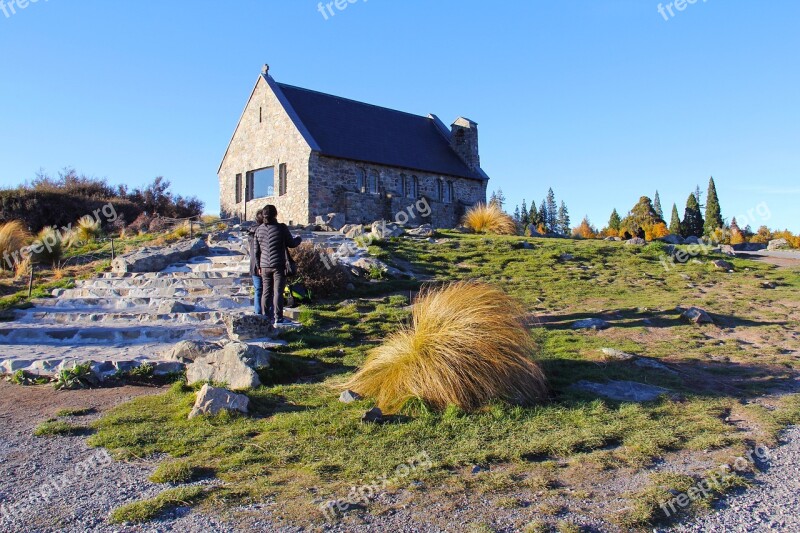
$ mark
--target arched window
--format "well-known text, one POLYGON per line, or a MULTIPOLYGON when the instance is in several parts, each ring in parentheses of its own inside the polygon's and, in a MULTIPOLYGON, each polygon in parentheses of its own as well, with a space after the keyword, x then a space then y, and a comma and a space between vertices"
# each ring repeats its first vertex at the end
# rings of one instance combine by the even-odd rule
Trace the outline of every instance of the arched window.
POLYGON ((371 194, 378 194, 378 189, 379 177, 377 171, 371 170, 369 172, 367 186, 367 191, 371 194))
POLYGON ((359 168, 356 170, 357 180, 357 187, 359 192, 365 193, 367 189, 367 178, 366 173, 363 169, 359 168))
POLYGON ((417 198, 418 194, 418 179, 416 176, 412 176, 406 180, 406 187, 405 196, 409 198, 417 198))

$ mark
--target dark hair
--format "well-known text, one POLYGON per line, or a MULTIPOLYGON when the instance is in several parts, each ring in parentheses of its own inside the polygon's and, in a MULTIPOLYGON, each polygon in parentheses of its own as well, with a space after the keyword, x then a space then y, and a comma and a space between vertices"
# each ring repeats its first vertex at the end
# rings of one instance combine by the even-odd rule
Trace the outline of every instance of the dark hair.
POLYGON ((272 223, 277 222, 278 211, 274 205, 268 204, 263 208, 262 212, 266 223, 272 223))
POLYGON ((257 224, 262 225, 264 222, 264 215, 263 210, 258 210, 256 213, 256 220, 257 224))

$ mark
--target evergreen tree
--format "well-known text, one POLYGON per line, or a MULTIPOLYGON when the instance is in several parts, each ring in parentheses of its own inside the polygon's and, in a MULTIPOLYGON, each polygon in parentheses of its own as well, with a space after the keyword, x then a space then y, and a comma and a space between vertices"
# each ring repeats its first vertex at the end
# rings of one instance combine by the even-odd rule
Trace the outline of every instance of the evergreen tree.
POLYGON ((617 231, 619 231, 621 227, 621 219, 616 209, 614 208, 608 222, 608 228, 617 231))
POLYGON ((697 184, 696 189, 694 194, 698 204, 698 208, 702 211, 703 207, 702 200, 702 194, 699 185, 698 186, 697 184))
POLYGON ((710 235, 718 228, 722 228, 724 224, 721 214, 721 211, 713 177, 711 177, 709 181, 705 214, 705 218, 704 231, 706 235, 710 235))
POLYGON ((539 213, 537 210, 535 202, 532 200, 528 216, 529 223, 534 225, 538 227, 540 223, 539 217, 539 213))
POLYGON ((558 218, 558 208, 552 188, 549 188, 546 199, 546 209, 547 217, 544 222, 549 232, 558 232, 558 228, 557 224, 558 218))
POLYGON ((540 203, 538 217, 539 225, 544 226, 545 232, 548 230, 547 226, 547 222, 549 218, 549 213, 548 215, 546 201, 544 200, 540 203))
POLYGON ((671 219, 669 230, 673 235, 680 236, 682 233, 681 223, 679 213, 676 204, 673 204, 671 219))
POLYGON ((523 198, 522 203, 520 210, 520 223, 524 226, 525 226, 529 223, 529 219, 527 206, 525 198, 524 200, 523 198))
POLYGON ((646 196, 642 196, 635 206, 631 210, 621 223, 622 230, 628 232, 634 236, 640 235, 644 233, 655 225, 661 221, 655 211, 650 198, 646 196))
POLYGON ((560 234, 567 236, 571 235, 571 230, 570 219, 567 208, 564 201, 562 200, 558 211, 556 223, 557 229, 560 234))
POLYGON ((684 217, 681 226, 683 238, 684 237, 694 236, 699 237, 703 235, 704 227, 704 223, 699 204, 694 194, 690 194, 687 200, 684 217))
POLYGON ((514 212, 513 217, 514 220, 517 225, 521 225, 523 223, 522 222, 519 205, 517 205, 514 212))
POLYGON ((656 191, 653 202, 653 207, 660 220, 660 221, 664 221, 663 214, 662 206, 661 205, 660 196, 658 191, 656 191))

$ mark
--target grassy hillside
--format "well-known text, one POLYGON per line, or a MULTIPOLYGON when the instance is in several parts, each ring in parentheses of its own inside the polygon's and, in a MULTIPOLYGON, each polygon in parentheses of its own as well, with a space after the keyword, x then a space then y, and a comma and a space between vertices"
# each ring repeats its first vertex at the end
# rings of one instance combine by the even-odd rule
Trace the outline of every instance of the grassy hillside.
MULTIPOLYGON (((99 422, 90 443, 108 448, 124 459, 164 453, 219 479, 222 485, 193 500, 216 506, 237 502, 276 501, 282 511, 275 521, 301 525, 324 521, 319 506, 327 500, 346 498, 352 485, 370 484, 388 473, 393 500, 380 499, 350 509, 341 519, 356 524, 361 513, 384 514, 404 504, 421 510, 453 507, 457 501, 479 500, 484 510, 465 517, 489 528, 501 523, 521 529, 529 522, 555 523, 565 510, 601 517, 612 528, 641 527, 664 520, 657 505, 672 497, 667 490, 684 490, 708 470, 741 455, 757 443, 774 444, 779 429, 800 420, 800 397, 787 394, 799 368, 800 272, 733 258, 734 273, 722 272, 708 263, 709 256, 665 270, 660 243, 637 248, 618 243, 475 236, 444 232, 437 243, 392 240, 371 251, 396 266, 411 266, 421 278, 434 282, 475 278, 494 283, 523 301, 530 312, 531 331, 541 348, 535 356, 547 374, 552 395, 548 402, 529 409, 497 403, 471 415, 452 408, 436 414, 417 402, 387 425, 364 425, 359 418, 373 404, 367 399, 347 406, 338 402, 339 387, 365 359, 367 352, 409 317, 409 295, 391 281, 372 283, 368 297, 312 305, 302 313, 303 331, 290 334, 271 372, 262 377, 272 385, 250 393, 255 417, 186 420, 195 395, 180 383, 161 396, 140 398, 119 407, 99 422), (671 392, 652 402, 640 404, 609 401, 571 387, 579 380, 604 381, 609 379, 628 380, 667 387, 671 392), (681 318, 676 306, 699 306, 711 313, 717 325, 694 326, 681 318), (655 359, 667 367, 607 359, 600 348, 612 348, 655 359), (572 330, 574 321, 589 317, 604 318, 612 327, 604 331, 572 330), (396 469, 424 452, 432 464, 399 477, 396 469), (762 288, 765 281, 775 282, 776 289, 762 288), (476 464, 487 471, 472 473, 476 464)), ((722 491, 746 480, 736 476, 722 491)), ((114 515, 124 521, 125 508, 114 515)))

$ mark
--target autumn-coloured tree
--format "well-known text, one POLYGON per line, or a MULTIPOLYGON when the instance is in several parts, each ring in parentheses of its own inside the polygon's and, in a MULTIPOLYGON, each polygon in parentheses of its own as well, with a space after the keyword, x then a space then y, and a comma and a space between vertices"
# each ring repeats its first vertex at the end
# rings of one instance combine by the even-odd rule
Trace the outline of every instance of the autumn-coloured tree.
POLYGON ((650 226, 645 227, 645 239, 649 241, 659 239, 665 237, 670 234, 669 230, 663 221, 650 226))
POLYGON ((621 223, 621 231, 626 231, 633 236, 638 235, 649 227, 653 226, 661 221, 654 209, 650 198, 646 196, 642 196, 639 201, 631 210, 621 223))
POLYGON ((731 222, 730 227, 730 232, 731 236, 730 239, 730 244, 733 245, 745 243, 746 241, 745 237, 742 231, 739 227, 736 218, 734 217, 731 222))
POLYGON ((573 232, 573 236, 584 239, 592 239, 596 238, 597 234, 597 229, 593 227, 589 221, 588 216, 585 216, 578 227, 574 228, 573 232))
POLYGON ((751 237, 750 242, 755 243, 766 244, 773 239, 773 234, 767 226, 763 225, 757 230, 756 234, 751 237))

